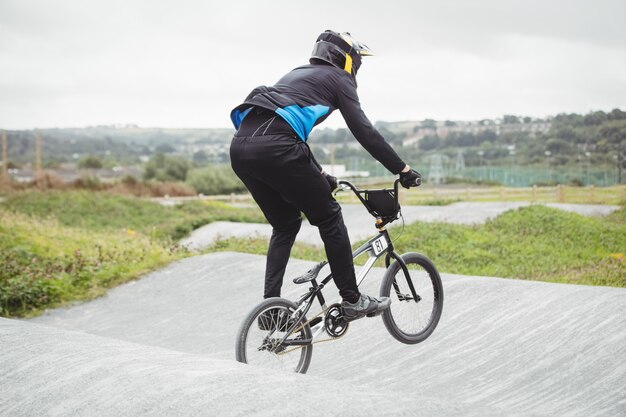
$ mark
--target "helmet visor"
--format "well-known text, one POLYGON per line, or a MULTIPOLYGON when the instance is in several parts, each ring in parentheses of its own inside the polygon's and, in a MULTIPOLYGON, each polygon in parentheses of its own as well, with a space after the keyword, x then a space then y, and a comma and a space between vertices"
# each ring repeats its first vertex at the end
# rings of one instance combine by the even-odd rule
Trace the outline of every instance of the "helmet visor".
POLYGON ((340 34, 341 38, 349 44, 352 48, 355 51, 361 56, 372 56, 374 55, 370 48, 366 45, 360 42, 352 37, 349 32, 344 32, 340 34))

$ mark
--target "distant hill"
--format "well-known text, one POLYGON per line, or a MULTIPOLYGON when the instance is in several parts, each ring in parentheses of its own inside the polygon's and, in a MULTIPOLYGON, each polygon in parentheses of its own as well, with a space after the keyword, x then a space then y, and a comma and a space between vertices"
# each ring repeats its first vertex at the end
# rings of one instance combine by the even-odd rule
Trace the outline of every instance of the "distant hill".
MULTIPOLYGON (((626 169, 626 112, 616 108, 609 112, 597 111, 586 114, 562 114, 542 119, 505 114, 502 118, 464 121, 426 119, 421 121, 377 122, 376 127, 406 161, 421 168, 422 172, 430 175, 434 169, 438 172, 437 182, 454 177, 512 185, 525 185, 551 182, 607 185, 621 181, 621 169, 626 169), (514 166, 529 170, 514 170, 514 166)), ((54 167, 66 162, 77 162, 91 155, 101 159, 105 167, 141 165, 153 154, 175 154, 199 164, 227 163, 229 159, 229 145, 234 129, 189 129, 143 128, 129 125, 47 129, 40 129, 44 167, 54 167)), ((349 130, 318 127, 312 133, 309 142, 319 162, 326 164, 342 164, 351 172, 368 172, 372 176, 380 176, 388 173, 359 144, 349 130)), ((35 156, 35 131, 8 131, 8 157, 11 164, 18 166, 31 163, 35 156)))
MULTIPOLYGON (((173 152, 189 150, 193 153, 195 147, 218 148, 229 141, 233 133, 233 129, 201 129, 141 128, 134 126, 96 126, 83 128, 59 128, 38 130, 42 138, 42 150, 44 162, 69 162, 88 155, 113 158, 119 162, 128 163, 139 162, 139 157, 143 155, 150 155, 157 152, 173 152)), ((34 159, 35 149, 35 130, 21 130, 19 131, 7 131, 9 160, 18 163, 30 162, 34 159)))
MULTIPOLYGON (((626 112, 615 109, 609 112, 597 111, 585 115, 573 114, 561 114, 543 119, 510 115, 505 115, 501 118, 472 121, 433 120, 390 122, 379 122, 375 125, 381 133, 394 147, 404 160, 419 168, 421 172, 433 182, 446 182, 457 179, 483 181, 514 186, 553 183, 560 183, 608 185, 624 181, 622 171, 626 169, 626 112)), ((382 175, 386 171, 371 158, 346 129, 319 129, 312 134, 311 146, 321 163, 345 163, 350 171, 366 170, 375 175, 382 175)))

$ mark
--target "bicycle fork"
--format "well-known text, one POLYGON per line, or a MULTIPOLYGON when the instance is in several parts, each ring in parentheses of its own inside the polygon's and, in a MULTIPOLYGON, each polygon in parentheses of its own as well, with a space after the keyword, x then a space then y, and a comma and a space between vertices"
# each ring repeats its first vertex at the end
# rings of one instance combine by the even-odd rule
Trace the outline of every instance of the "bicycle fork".
POLYGON ((401 293, 398 285, 395 279, 392 284, 397 296, 400 301, 407 301, 414 300, 418 302, 422 299, 417 293, 414 286, 407 266, 403 259, 391 248, 390 251, 386 254, 385 261, 386 268, 389 268, 390 264, 390 258, 394 258, 400 265, 406 280, 409 288, 411 292, 411 296, 407 296, 401 293))
POLYGON ((361 270, 357 278, 357 285, 360 285, 376 261, 385 253, 385 265, 387 269, 390 268, 391 258, 398 262, 402 270, 408 285, 411 295, 409 296, 401 293, 398 285, 394 277, 393 287, 400 301, 404 301, 415 300, 415 302, 420 302, 421 298, 416 291, 406 264, 400 255, 395 252, 393 244, 386 229, 382 226, 379 230, 379 235, 371 239, 359 248, 353 254, 353 259, 364 253, 368 252, 370 256, 361 270))

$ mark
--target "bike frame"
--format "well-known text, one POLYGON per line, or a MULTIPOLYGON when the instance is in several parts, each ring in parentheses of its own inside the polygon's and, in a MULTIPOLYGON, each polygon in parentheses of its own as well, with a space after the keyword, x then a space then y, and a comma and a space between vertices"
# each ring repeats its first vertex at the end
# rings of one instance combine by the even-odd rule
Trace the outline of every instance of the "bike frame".
MULTIPOLYGON (((365 253, 370 256, 356 278, 357 286, 361 284, 377 260, 385 254, 385 267, 389 268, 392 259, 398 262, 402 270, 411 293, 410 295, 401 294, 397 284, 394 280, 393 287, 399 299, 403 300, 419 302, 420 298, 415 289, 406 264, 402 258, 394 249, 393 243, 381 219, 377 217, 376 222, 378 229, 378 234, 374 236, 352 253, 353 259, 365 253)), ((318 285, 317 278, 310 281, 311 286, 306 294, 302 295, 296 302, 298 307, 292 315, 300 318, 293 323, 282 339, 281 343, 287 346, 302 346, 310 344, 325 331, 325 326, 320 327, 310 339, 303 339, 287 340, 293 331, 302 326, 301 318, 305 316, 311 308, 315 298, 319 301, 323 314, 328 308, 322 291, 332 278, 332 274, 328 274, 318 285)), ((372 213, 366 202, 359 194, 357 189, 347 181, 340 181, 352 190, 368 209, 372 213)), ((397 180, 394 187, 395 192, 396 206, 398 195, 398 184, 397 180)))

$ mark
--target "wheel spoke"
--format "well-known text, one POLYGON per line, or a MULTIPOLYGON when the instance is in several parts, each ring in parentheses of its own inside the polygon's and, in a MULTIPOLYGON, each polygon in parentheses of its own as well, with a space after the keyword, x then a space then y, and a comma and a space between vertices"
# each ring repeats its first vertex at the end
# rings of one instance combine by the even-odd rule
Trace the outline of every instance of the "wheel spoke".
MULTIPOLYGON (((296 307, 292 302, 282 299, 264 302, 252 312, 244 322, 240 331, 237 347, 238 360, 253 365, 268 368, 300 372, 305 372, 308 367, 312 346, 289 346, 281 343, 287 334, 286 332, 290 326, 290 319, 296 307)), ((310 327, 306 325, 299 328, 288 336, 289 340, 299 338, 303 339, 310 338, 310 327)))
POLYGON ((410 281, 406 279, 403 270, 397 265, 390 267, 383 283, 382 295, 389 295, 392 300, 389 310, 384 313, 383 320, 390 333, 397 339, 405 343, 417 343, 425 339, 434 329, 438 322, 442 306, 442 290, 440 278, 434 267, 426 258, 418 254, 407 254, 403 256, 409 273, 410 281), (422 266, 427 264, 428 268, 422 266), (417 295, 416 300, 413 294, 417 295))

